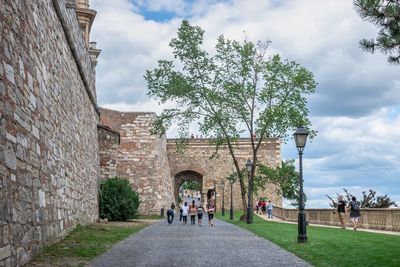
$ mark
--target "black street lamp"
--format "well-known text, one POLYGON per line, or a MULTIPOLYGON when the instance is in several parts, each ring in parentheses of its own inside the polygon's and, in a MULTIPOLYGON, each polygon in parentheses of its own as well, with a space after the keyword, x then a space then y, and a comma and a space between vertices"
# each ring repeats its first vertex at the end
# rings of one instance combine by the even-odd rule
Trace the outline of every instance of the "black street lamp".
POLYGON ((248 198, 247 217, 247 224, 252 224, 253 220, 253 210, 252 197, 253 191, 251 180, 251 175, 253 164, 253 162, 249 159, 248 159, 245 165, 248 173, 248 198))
POLYGON ((233 214, 233 185, 234 181, 232 182, 230 182, 231 187, 231 191, 230 206, 230 220, 233 220, 234 219, 233 214))
POLYGON ((224 201, 224 187, 225 183, 223 179, 221 182, 222 188, 222 216, 225 216, 225 212, 224 201))
POLYGON ((234 219, 233 212, 233 184, 235 183, 237 176, 237 174, 233 172, 227 177, 227 178, 230 184, 230 216, 230 220, 232 220, 234 219))
POLYGON ((217 196, 216 185, 216 181, 213 182, 214 188, 214 210, 216 211, 214 211, 216 214, 217 206, 217 196))
POLYGON ((298 242, 302 242, 302 243, 307 241, 306 226, 306 217, 304 200, 303 183, 302 157, 308 134, 307 130, 303 126, 299 126, 295 132, 294 137, 296 145, 299 155, 299 173, 300 195, 299 203, 298 226, 298 242))

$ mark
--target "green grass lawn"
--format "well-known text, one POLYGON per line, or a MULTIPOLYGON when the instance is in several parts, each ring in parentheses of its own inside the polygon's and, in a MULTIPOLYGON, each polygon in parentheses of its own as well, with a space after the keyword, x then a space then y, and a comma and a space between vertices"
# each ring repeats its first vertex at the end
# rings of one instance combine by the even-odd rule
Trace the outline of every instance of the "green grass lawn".
MULTIPOLYGON (((297 224, 290 224, 277 222, 267 221, 255 215, 253 224, 249 225, 244 222, 240 222, 239 218, 242 212, 235 212, 235 219, 232 223, 250 231, 261 237, 269 240, 283 248, 295 254, 299 257, 316 266, 400 266, 400 236, 396 236, 358 231, 349 230, 345 230, 338 228, 331 228, 311 226, 307 227, 308 242, 301 244, 297 243, 297 224)), ((224 217, 217 213, 217 218, 229 222, 229 214, 224 217)), ((266 251, 266 255, 274 257, 266 251)))
POLYGON ((28 266, 82 266, 97 256, 103 253, 107 250, 114 244, 123 239, 144 228, 147 224, 141 224, 118 222, 113 222, 106 224, 95 224, 87 226, 78 226, 64 239, 60 242, 45 248, 32 262, 28 263, 28 266))

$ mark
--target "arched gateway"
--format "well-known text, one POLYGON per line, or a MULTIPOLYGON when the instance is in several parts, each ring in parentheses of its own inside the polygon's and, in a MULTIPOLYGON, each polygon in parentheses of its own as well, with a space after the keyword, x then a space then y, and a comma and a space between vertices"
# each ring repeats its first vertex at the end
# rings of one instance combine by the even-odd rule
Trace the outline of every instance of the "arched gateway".
MULTIPOLYGON (((189 170, 185 170, 187 171, 182 171, 174 175, 174 191, 175 203, 179 203, 179 190, 184 182, 189 181, 193 181, 197 182, 200 186, 200 188, 202 188, 203 180, 203 175, 195 171, 189 170)), ((200 198, 203 199, 202 189, 201 191, 200 189, 201 194, 200 198)))
MULTIPOLYGON (((209 198, 215 198, 217 209, 221 209, 224 201, 225 208, 229 210, 230 198, 230 186, 225 177, 235 169, 228 147, 219 147, 217 158, 212 156, 216 148, 210 144, 211 139, 189 139, 186 149, 182 152, 177 152, 176 139, 168 139, 164 136, 157 136, 150 133, 151 126, 155 119, 155 113, 120 112, 106 109, 100 109, 100 123, 98 132, 100 155, 101 178, 105 179, 116 176, 123 177, 129 180, 133 188, 138 191, 141 199, 140 214, 159 214, 161 208, 168 208, 172 202, 177 203, 179 188, 182 183, 187 180, 197 181, 201 186, 201 196, 204 203, 209 198)), ((267 139, 261 143, 257 159, 268 166, 277 166, 281 162, 280 149, 280 141, 276 139, 267 139)), ((244 167, 246 161, 252 154, 250 138, 238 139, 234 144, 238 162, 244 167)), ((275 185, 269 184, 264 192, 260 192, 258 196, 271 198, 274 203, 280 205, 282 201, 281 197, 277 195, 275 185)), ((233 186, 233 204, 235 209, 242 208, 240 188, 236 182, 233 186)))

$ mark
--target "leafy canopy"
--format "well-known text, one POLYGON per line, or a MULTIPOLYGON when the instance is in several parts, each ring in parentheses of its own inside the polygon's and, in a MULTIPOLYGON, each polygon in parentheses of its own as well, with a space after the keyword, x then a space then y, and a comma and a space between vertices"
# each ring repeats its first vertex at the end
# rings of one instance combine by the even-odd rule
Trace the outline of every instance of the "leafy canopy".
POLYGON ((316 85, 313 79, 313 74, 293 61, 283 61, 278 54, 266 58, 268 43, 237 42, 225 39, 222 35, 217 40, 215 56, 210 56, 202 47, 204 31, 200 27, 191 25, 185 19, 178 30, 178 36, 172 39, 170 43, 175 58, 180 62, 179 67, 175 66, 174 61, 159 60, 157 69, 146 71, 145 78, 148 84, 148 94, 164 103, 168 101, 176 101, 176 108, 165 110, 158 118, 155 128, 156 132, 163 133, 174 121, 178 123, 180 136, 185 139, 189 136, 188 127, 191 122, 199 122, 201 132, 206 136, 237 138, 247 132, 255 133, 260 139, 267 136, 285 138, 287 130, 299 125, 309 126, 305 94, 313 93, 316 85))
POLYGON ((181 186, 181 187, 183 190, 187 190, 200 191, 201 189, 201 185, 196 181, 185 181, 181 186))
MULTIPOLYGON (((264 181, 264 185, 266 182, 271 183, 278 185, 277 189, 279 194, 284 198, 290 201, 290 205, 298 207, 300 193, 299 190, 299 173, 295 169, 294 162, 293 158, 288 160, 284 161, 283 160, 280 166, 275 167, 269 167, 261 164, 258 170, 259 172, 258 176, 260 180, 264 181)), ((306 200, 306 196, 304 195, 304 196, 306 200)))
MULTIPOLYGON (((263 140, 268 137, 286 139, 289 132, 301 124, 310 130, 311 124, 308 118, 308 113, 306 96, 314 92, 316 85, 311 72, 294 61, 282 60, 279 55, 267 55, 269 42, 252 43, 247 41, 239 42, 226 39, 223 35, 219 36, 215 48, 215 54, 211 55, 202 48, 204 32, 200 27, 191 25, 187 20, 183 20, 178 32, 178 36, 172 39, 170 43, 175 60, 159 60, 156 69, 146 71, 145 78, 148 84, 148 95, 164 103, 168 101, 173 101, 177 103, 175 108, 164 110, 155 123, 153 133, 162 134, 173 122, 177 123, 180 137, 184 142, 189 135, 188 131, 190 123, 197 122, 201 133, 206 137, 211 137, 216 147, 216 154, 220 145, 227 145, 231 154, 240 185, 244 212, 246 212, 246 197, 245 176, 242 171, 242 166, 236 154, 237 146, 234 140, 240 137, 250 137, 251 143, 253 168, 248 181, 247 193, 251 205, 252 201, 258 150, 263 140)), ((311 129, 311 137, 315 134, 311 129)))
POLYGON ((379 28, 378 35, 376 40, 370 39, 364 39, 360 41, 360 45, 363 50, 373 53, 375 50, 379 50, 383 53, 388 55, 388 63, 400 64, 400 0, 354 0, 354 6, 361 18, 374 24, 379 28))

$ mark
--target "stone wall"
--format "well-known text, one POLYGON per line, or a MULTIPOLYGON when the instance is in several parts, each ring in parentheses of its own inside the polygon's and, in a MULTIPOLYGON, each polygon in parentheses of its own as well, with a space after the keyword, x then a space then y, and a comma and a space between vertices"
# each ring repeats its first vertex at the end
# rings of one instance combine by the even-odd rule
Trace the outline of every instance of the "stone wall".
MULTIPOLYGON (((120 112, 107 109, 100 109, 101 125, 108 127, 115 131, 119 132, 120 138, 120 142, 118 152, 116 159, 116 172, 117 176, 125 178, 129 180, 132 186, 139 194, 141 202, 139 212, 142 214, 160 214, 160 209, 168 207, 173 200, 172 185, 167 158, 166 147, 166 140, 165 136, 160 137, 150 134, 150 128, 155 119, 155 113, 131 112, 120 112)), ((113 176, 102 172, 101 177, 108 178, 113 176)), ((103 163, 107 160, 101 159, 103 163)), ((105 154, 102 150, 100 154, 105 154)))
MULTIPOLYGON (((217 194, 217 207, 221 209, 222 203, 222 195, 224 192, 225 209, 229 209, 230 201, 230 185, 226 179, 227 175, 235 169, 232 158, 227 147, 220 147, 218 153, 218 157, 210 159, 215 151, 215 146, 211 145, 209 139, 194 139, 190 139, 184 152, 177 152, 176 139, 168 139, 167 149, 169 164, 171 171, 171 175, 175 180, 175 193, 182 180, 180 174, 190 171, 202 175, 202 186, 203 198, 209 189, 213 189, 215 183, 217 194), (225 185, 220 184, 222 180, 225 180, 225 185)), ((269 166, 276 166, 281 163, 280 148, 280 141, 276 139, 266 139, 260 146, 258 154, 258 160, 263 163, 269 166)), ((236 141, 235 153, 240 165, 244 168, 246 160, 252 157, 251 140, 243 138, 236 141)), ((276 192, 276 186, 273 184, 267 184, 265 190, 255 195, 254 202, 254 208, 258 197, 268 197, 276 204, 281 205, 282 199, 276 192)), ((240 186, 237 181, 233 186, 233 204, 235 209, 243 209, 240 191, 240 186)))
POLYGON ((87 49, 84 44, 81 31, 74 9, 66 8, 64 0, 25 0, 23 1, 1 1, 0 10, 0 181, 0 266, 19 266, 27 262, 42 246, 58 240, 77 225, 91 223, 98 217, 98 207, 97 196, 99 167, 98 160, 97 127, 98 117, 95 106, 94 70, 91 64, 87 49))
MULTIPOLYGON (((361 215, 359 223, 360 228, 383 230, 396 231, 400 231, 400 208, 361 208, 361 215)), ((307 221, 310 223, 326 225, 341 226, 340 221, 337 213, 333 213, 333 208, 329 209, 306 209, 306 213, 307 221)), ((273 209, 274 216, 275 216, 288 221, 297 222, 298 213, 298 209, 288 209, 277 206, 273 209)), ((348 227, 352 226, 351 225, 349 217, 347 217, 346 222, 348 227)), ((349 216, 349 212, 347 215, 349 216)))
POLYGON ((117 176, 116 168, 117 158, 120 141, 120 137, 119 132, 113 130, 107 127, 98 124, 98 138, 99 146, 100 168, 100 179, 102 180, 113 177, 117 176))

